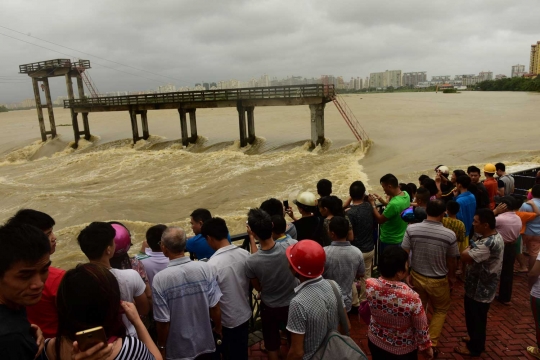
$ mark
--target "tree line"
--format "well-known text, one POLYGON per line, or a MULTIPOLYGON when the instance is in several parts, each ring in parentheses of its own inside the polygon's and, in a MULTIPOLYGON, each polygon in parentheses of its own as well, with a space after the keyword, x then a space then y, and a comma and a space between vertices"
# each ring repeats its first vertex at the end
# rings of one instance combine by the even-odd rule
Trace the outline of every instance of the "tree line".
POLYGON ((4 106, 0 106, 0 113, 3 112, 8 112, 9 110, 4 106))
POLYGON ((519 77, 498 79, 496 80, 488 80, 481 82, 477 84, 477 89, 484 91, 540 91, 540 76, 534 79, 519 77))

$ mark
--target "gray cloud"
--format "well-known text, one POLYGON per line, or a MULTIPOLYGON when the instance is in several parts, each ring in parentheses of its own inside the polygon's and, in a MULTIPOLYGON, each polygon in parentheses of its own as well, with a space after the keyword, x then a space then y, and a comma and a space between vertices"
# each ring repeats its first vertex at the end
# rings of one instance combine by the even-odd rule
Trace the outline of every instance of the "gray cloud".
MULTIPOLYGON (((168 0, 155 1, 95 0, 85 5, 69 0, 3 0, 0 25, 107 59, 167 76, 175 80, 143 72, 50 44, 1 28, 1 33, 67 54, 63 55, 0 35, 2 50, 0 61, 0 75, 10 81, 0 81, 0 103, 18 101, 32 96, 30 81, 22 75, 14 81, 19 64, 56 58, 89 58, 94 66, 90 72, 100 91, 129 90, 146 90, 170 82, 178 86, 203 81, 216 81, 234 78, 244 80, 264 74, 280 77, 295 75, 314 77, 325 74, 366 77, 370 72, 398 69, 405 71, 428 71, 428 76, 437 75, 471 73, 488 70, 509 75, 511 65, 518 63, 528 65, 530 44, 540 40, 535 12, 536 2, 531 0, 509 2, 501 0, 455 1, 450 2, 410 0, 406 1, 312 0, 260 0, 190 1, 168 0), (131 75, 112 69, 118 69, 136 75, 131 75)), ((54 96, 65 94, 63 79, 52 81, 54 96)))

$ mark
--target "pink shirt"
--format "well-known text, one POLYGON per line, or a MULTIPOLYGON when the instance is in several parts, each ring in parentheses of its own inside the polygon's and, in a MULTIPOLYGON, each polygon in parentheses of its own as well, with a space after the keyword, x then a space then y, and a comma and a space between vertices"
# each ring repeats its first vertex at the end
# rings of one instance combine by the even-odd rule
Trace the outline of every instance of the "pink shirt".
POLYGON ((500 214, 496 218, 496 228, 497 232, 501 235, 505 243, 512 243, 516 241, 520 234, 522 223, 521 219, 515 212, 511 211, 500 214))

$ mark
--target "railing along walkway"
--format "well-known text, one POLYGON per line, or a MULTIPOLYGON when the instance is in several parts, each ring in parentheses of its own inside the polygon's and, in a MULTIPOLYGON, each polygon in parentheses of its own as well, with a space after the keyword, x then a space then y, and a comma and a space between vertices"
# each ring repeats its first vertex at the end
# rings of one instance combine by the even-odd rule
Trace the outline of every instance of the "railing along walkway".
POLYGON ((299 85, 233 89, 178 92, 152 94, 117 96, 93 98, 76 99, 64 101, 64 108, 80 107, 140 105, 153 104, 178 103, 194 102, 217 101, 273 99, 318 98, 326 98, 330 99, 334 94, 334 87, 332 86, 313 84, 315 85, 299 85))

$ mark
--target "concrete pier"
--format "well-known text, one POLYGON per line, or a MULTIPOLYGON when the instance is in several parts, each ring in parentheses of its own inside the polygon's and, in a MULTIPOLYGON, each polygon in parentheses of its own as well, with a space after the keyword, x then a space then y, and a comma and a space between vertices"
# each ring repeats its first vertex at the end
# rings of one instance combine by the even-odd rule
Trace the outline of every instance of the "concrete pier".
POLYGON ((325 103, 315 104, 309 105, 310 110, 311 114, 311 138, 312 146, 322 145, 325 139, 324 136, 324 113, 325 103))
POLYGON ((194 108, 195 109, 190 109, 188 110, 190 122, 190 130, 191 136, 189 140, 192 143, 196 143, 198 136, 197 132, 196 113, 196 109, 194 108))
MULTIPOLYGON (((82 113, 83 123, 83 127, 84 137, 86 140, 90 140, 91 136, 90 131, 88 117, 88 112, 84 112, 82 113)), ((86 98, 84 90, 83 81, 81 75, 77 76, 77 83, 78 93, 79 99, 84 99, 86 98)))
POLYGON ((249 144, 251 144, 255 141, 256 135, 255 137, 255 132, 254 111, 254 106, 252 106, 246 108, 247 119, 248 133, 248 138, 247 140, 249 144))

